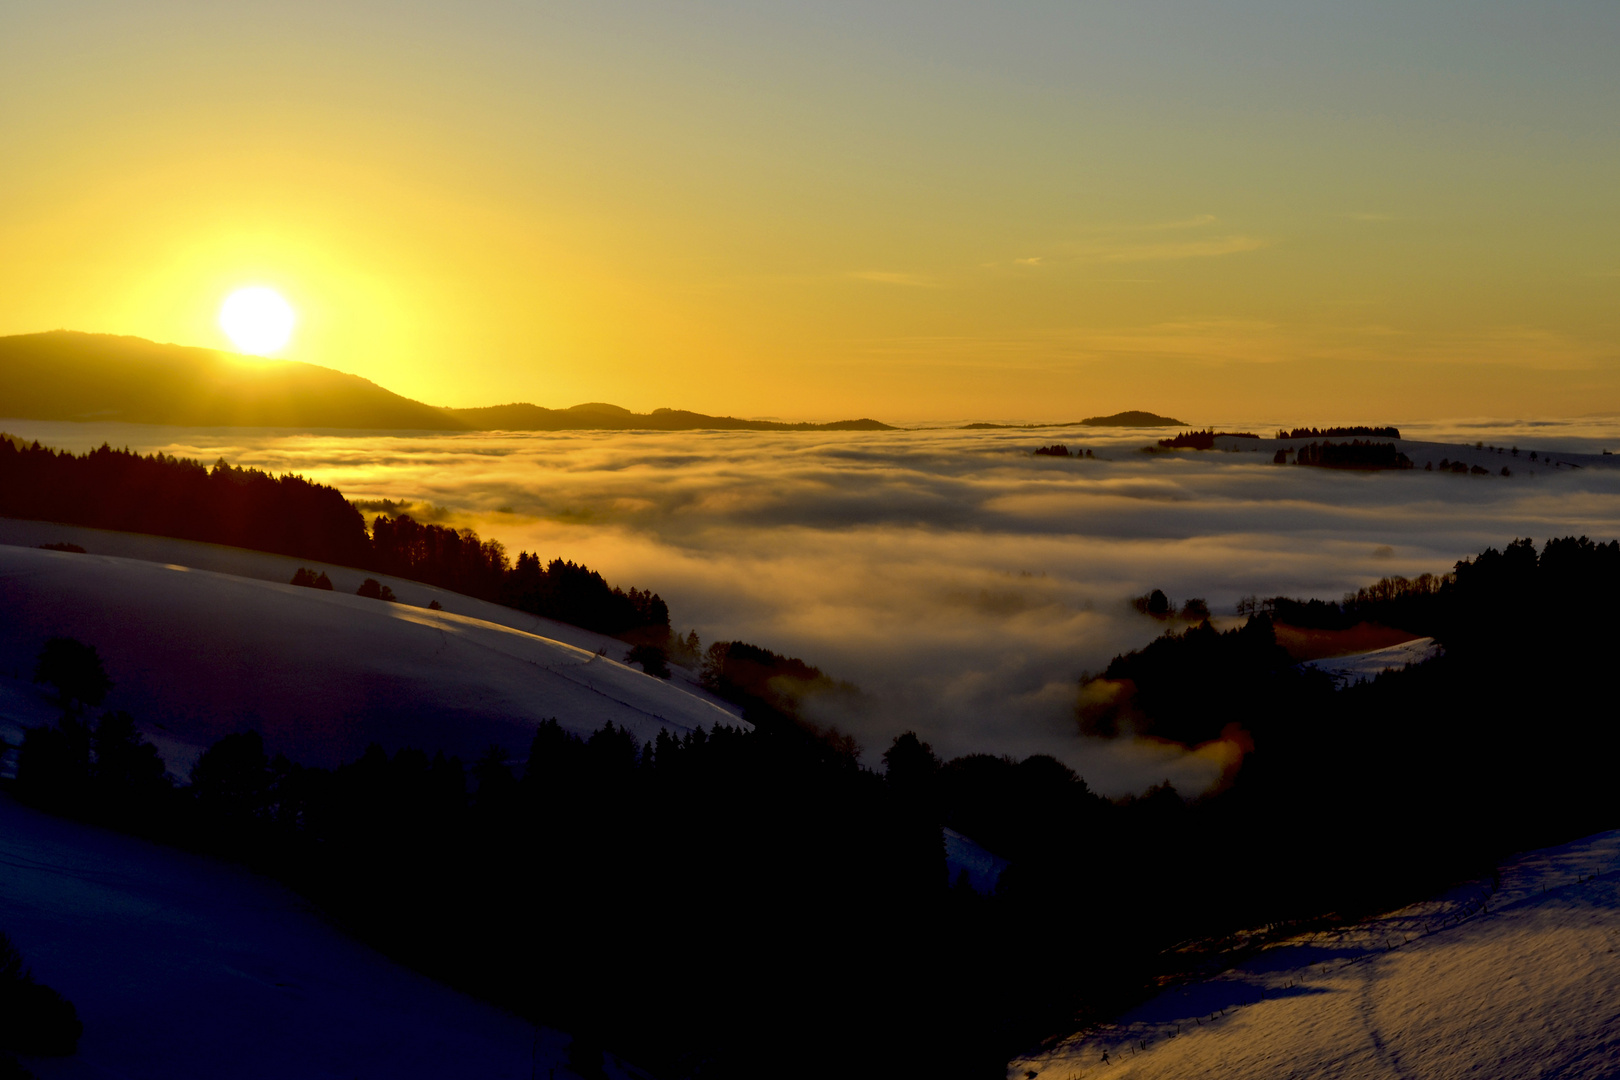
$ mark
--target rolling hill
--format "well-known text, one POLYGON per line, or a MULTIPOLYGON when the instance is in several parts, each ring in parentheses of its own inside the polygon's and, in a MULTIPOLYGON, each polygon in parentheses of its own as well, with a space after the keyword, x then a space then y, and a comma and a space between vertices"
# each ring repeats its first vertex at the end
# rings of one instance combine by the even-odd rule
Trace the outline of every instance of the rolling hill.
POLYGON ((439 408, 398 395, 363 378, 312 364, 247 357, 209 349, 155 343, 137 337, 58 331, 0 337, 0 417, 55 421, 106 421, 209 427, 270 427, 450 431, 485 430, 781 430, 891 430, 890 426, 868 418, 819 424, 716 417, 684 410, 660 409, 644 415, 610 404, 590 403, 559 410, 522 403, 471 409, 439 408))
POLYGON ((980 422, 964 425, 965 430, 1035 429, 1081 427, 1145 427, 1188 426, 1184 421, 1141 410, 1128 410, 1105 416, 1088 417, 1079 421, 1056 423, 1004 424, 980 422))
MULTIPOLYGON (((548 717, 582 736, 612 721, 647 741, 662 728, 678 733, 740 721, 732 712, 676 680, 663 681, 591 650, 619 644, 599 636, 400 579, 386 579, 403 602, 387 603, 352 595, 362 571, 329 568, 342 593, 282 584, 295 561, 233 549, 135 537, 166 561, 0 546, 0 704, 0 740, 19 742, 24 728, 50 721, 54 712, 27 674, 46 639, 61 634, 96 646, 116 684, 107 706, 131 711, 177 773, 183 774, 196 753, 234 730, 258 729, 270 746, 304 763, 328 766, 357 757, 373 741, 392 751, 406 745, 438 747, 471 760, 494 742, 521 759, 537 726, 548 717), (428 610, 428 599, 439 599, 446 610, 428 610)), ((123 534, 95 534, 114 545, 123 534)))
POLYGON ((1517 855, 1500 867, 1495 878, 1462 884, 1426 901, 1348 926, 1317 931, 1251 951, 1246 961, 1216 976, 1168 989, 1123 1016, 1011 1062, 1007 1077, 1251 1080, 1308 1076, 1360 1080, 1415 1077, 1449 1080, 1482 1076, 1603 1078, 1615 1076, 1620 1055, 1615 999, 1620 977, 1615 951, 1620 925, 1620 833, 1612 831, 1517 855))
POLYGON ((368 429, 453 430, 471 427, 438 409, 398 395, 359 377, 310 364, 251 359, 207 349, 159 344, 135 337, 55 331, 46 333, 0 337, 0 414, 21 419, 85 421, 91 420, 192 426, 361 428, 368 429))

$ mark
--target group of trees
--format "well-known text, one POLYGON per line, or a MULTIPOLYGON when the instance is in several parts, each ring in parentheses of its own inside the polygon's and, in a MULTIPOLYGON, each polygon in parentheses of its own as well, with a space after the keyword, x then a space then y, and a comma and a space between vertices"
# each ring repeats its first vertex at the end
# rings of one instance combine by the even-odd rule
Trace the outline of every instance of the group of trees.
POLYGON ((1206 430, 1183 432, 1173 437, 1158 440, 1157 447, 1163 449, 1189 449, 1204 450, 1213 449, 1215 439, 1221 437, 1251 439, 1259 438, 1255 433, 1235 432, 1218 432, 1212 428, 1206 430))
POLYGON ((363 515, 334 488, 293 475, 275 476, 218 461, 211 469, 194 460, 156 454, 145 456, 104 446, 81 455, 0 439, 0 516, 30 518, 218 543, 364 569, 423 582, 604 633, 662 645, 670 632, 666 604, 652 592, 614 587, 585 566, 557 559, 543 566, 539 556, 521 552, 514 566, 500 542, 481 540, 474 531, 416 522, 407 515, 377 515, 368 529, 363 515))
POLYGON ((1032 452, 1036 456, 1094 458, 1093 450, 1082 448, 1071 452, 1066 444, 1055 444, 1047 446, 1042 446, 1032 452))
POLYGON ((1455 583, 1455 574, 1424 573, 1410 579, 1402 576, 1388 576, 1344 595, 1340 602, 1312 598, 1305 600, 1281 596, 1263 599, 1250 595, 1237 601, 1236 612, 1240 617, 1264 614, 1290 626, 1309 629, 1344 630, 1366 621, 1398 627, 1423 636, 1431 636, 1436 632, 1445 603, 1440 594, 1455 583))
POLYGON ((1304 427, 1278 431, 1275 438, 1280 440, 1289 439, 1342 437, 1401 438, 1401 433, 1396 426, 1336 426, 1322 428, 1304 427))
POLYGON ((1131 606, 1140 613, 1161 620, 1167 620, 1176 618, 1195 623, 1203 621, 1211 615, 1206 601, 1201 598, 1190 598, 1178 609, 1176 605, 1161 589, 1155 588, 1148 593, 1135 597, 1131 601, 1131 606))
POLYGON ((1242 626, 1220 633, 1205 623, 1116 658, 1080 697, 1080 721, 1098 733, 1128 729, 1192 745, 1224 736, 1249 749, 1231 790, 1189 808, 1189 819, 1243 841, 1226 851, 1237 873, 1217 872, 1216 889, 1288 919, 1401 901, 1470 872, 1515 849, 1544 845, 1620 824, 1620 799, 1606 773, 1620 736, 1600 706, 1620 634, 1610 614, 1620 599, 1620 544, 1562 537, 1537 548, 1526 539, 1457 563, 1452 574, 1384 580, 1334 603, 1273 600, 1269 606, 1280 617, 1333 628, 1369 619, 1439 639, 1446 652, 1437 660, 1338 691, 1324 675, 1297 667, 1275 641, 1270 613, 1259 609, 1242 626))
POLYGON ((810 714, 861 709, 864 703, 858 688, 849 682, 837 680, 805 661, 744 642, 724 641, 713 643, 703 655, 700 676, 703 687, 721 698, 743 707, 744 717, 757 724, 790 722, 817 735, 824 746, 852 760, 859 756, 859 747, 852 738, 838 731, 836 726, 817 724, 810 714))
POLYGON ((670 636, 669 611, 660 596, 646 590, 623 590, 609 585, 600 575, 583 565, 555 558, 543 567, 538 556, 523 553, 507 574, 500 593, 491 599, 517 609, 663 649, 670 636))
MULTIPOLYGON (((1438 466, 1439 471, 1463 475, 1472 475, 1479 476, 1490 475, 1490 470, 1480 465, 1470 466, 1462 461, 1452 461, 1443 457, 1438 466)), ((1504 465, 1500 472, 1501 476, 1508 477, 1512 475, 1511 470, 1504 465)), ((1436 467, 1430 463, 1425 465, 1425 471, 1431 471, 1436 467)))
POLYGON ((0 931, 0 1080, 21 1080, 33 1076, 17 1063, 14 1055, 65 1056, 75 1053, 83 1028, 75 1007, 56 990, 37 981, 18 950, 6 934, 0 931))
POLYGON ((324 570, 317 574, 313 571, 305 567, 298 567, 290 581, 291 585, 327 591, 334 591, 334 584, 324 570))
MULTIPOLYGON (((1414 463, 1392 443, 1377 443, 1356 439, 1347 443, 1315 442, 1297 448, 1295 454, 1296 464, 1328 468, 1366 470, 1411 469, 1414 463)), ((1286 450, 1279 449, 1274 460, 1282 464, 1286 459, 1286 450)))
POLYGON ((221 459, 211 469, 198 461, 153 453, 145 456, 104 446, 83 454, 0 441, 0 515, 36 519, 224 544, 360 567, 370 555, 363 517, 336 489, 289 475, 276 477, 254 469, 232 468, 221 459))

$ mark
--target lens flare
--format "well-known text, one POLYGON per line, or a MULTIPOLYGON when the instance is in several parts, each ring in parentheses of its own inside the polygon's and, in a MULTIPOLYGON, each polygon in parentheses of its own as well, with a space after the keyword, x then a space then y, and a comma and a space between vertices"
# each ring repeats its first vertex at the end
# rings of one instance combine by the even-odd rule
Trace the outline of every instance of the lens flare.
POLYGON ((219 325, 240 352, 256 355, 267 355, 282 349, 290 339, 296 320, 296 314, 284 298, 271 288, 256 286, 237 290, 226 298, 219 312, 219 325))

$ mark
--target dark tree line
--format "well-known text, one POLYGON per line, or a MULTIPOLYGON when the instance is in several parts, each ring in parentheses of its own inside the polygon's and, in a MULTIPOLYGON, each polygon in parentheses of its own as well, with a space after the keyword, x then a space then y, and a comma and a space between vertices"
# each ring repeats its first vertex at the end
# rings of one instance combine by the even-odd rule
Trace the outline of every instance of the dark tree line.
POLYGON ((585 566, 557 559, 543 566, 538 556, 522 552, 513 566, 499 542, 481 540, 474 531, 417 522, 405 515, 375 517, 369 532, 362 514, 334 488, 293 475, 276 476, 218 461, 211 469, 193 460, 155 454, 145 456, 105 446, 81 455, 0 440, 0 516, 37 519, 223 544, 360 568, 422 582, 608 634, 640 638, 661 646, 670 632, 665 602, 651 592, 616 588, 585 566))
POLYGON ((1392 443, 1376 443, 1357 439, 1346 443, 1335 443, 1331 441, 1314 442, 1298 448, 1296 454, 1296 464, 1326 468, 1372 470, 1411 469, 1414 463, 1392 443))
POLYGON ((43 520, 216 543, 363 567, 370 554, 363 516, 335 489, 290 475, 276 477, 254 469, 232 468, 221 459, 210 469, 198 461, 157 454, 144 456, 105 445, 81 455, 41 447, 37 442, 24 449, 0 439, 0 515, 43 520))
POLYGON ((1399 429, 1394 426, 1338 426, 1325 428, 1305 427, 1278 431, 1275 437, 1280 440, 1285 439, 1343 437, 1402 438, 1399 429))
POLYGON ((1203 430, 1184 432, 1172 437, 1158 440, 1157 447, 1164 449, 1187 449, 1206 450, 1213 449, 1215 438, 1222 437, 1256 439, 1258 434, 1242 432, 1218 432, 1211 428, 1203 430))
POLYGON ((75 1053, 83 1028, 74 1005, 54 989, 37 981, 19 952, 6 934, 0 932, 0 1080, 24 1080, 33 1076, 17 1062, 14 1055, 67 1056, 75 1053))
POLYGON ((1206 601, 1201 598, 1190 598, 1178 609, 1176 605, 1161 589, 1155 588, 1148 593, 1132 598, 1131 606, 1140 613, 1161 620, 1177 618, 1194 623, 1201 622, 1211 615, 1206 601))
POLYGON ((1441 616, 1450 604, 1450 595, 1440 595, 1455 586, 1455 574, 1438 575, 1425 573, 1411 579, 1398 576, 1387 577, 1345 595, 1340 603, 1315 598, 1304 600, 1280 596, 1262 600, 1248 596, 1238 603, 1238 615, 1268 614, 1279 622, 1300 628, 1334 630, 1347 629, 1363 622, 1371 622, 1400 628, 1422 636, 1433 636, 1439 628, 1441 616))

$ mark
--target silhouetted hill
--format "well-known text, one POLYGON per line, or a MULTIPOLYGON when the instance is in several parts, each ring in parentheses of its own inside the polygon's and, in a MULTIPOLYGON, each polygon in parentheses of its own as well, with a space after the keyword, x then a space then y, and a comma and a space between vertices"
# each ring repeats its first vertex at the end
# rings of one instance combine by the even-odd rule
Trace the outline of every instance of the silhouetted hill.
POLYGON ((588 403, 557 411, 524 403, 473 409, 442 409, 400 396, 360 377, 311 364, 246 357, 210 349, 160 344, 135 337, 62 331, 0 337, 0 416, 39 420, 110 421, 216 427, 290 427, 427 430, 894 430, 870 418, 819 424, 735 419, 666 408, 642 415, 607 403, 588 403))
POLYGON ((561 430, 594 429, 676 431, 707 429, 732 430, 871 431, 896 429, 878 421, 866 418, 825 423, 793 423, 712 416, 691 411, 662 408, 647 414, 634 413, 621 407, 599 403, 588 403, 565 409, 551 409, 524 403, 480 408, 444 410, 450 415, 479 430, 561 430))
POLYGON ((1140 410, 1132 410, 1101 417, 1090 417, 1079 422, 1083 425, 1101 427, 1142 427, 1165 426, 1187 426, 1183 421, 1140 410))
POLYGON ((1017 425, 979 422, 963 425, 965 430, 1032 429, 1083 426, 1102 427, 1142 427, 1187 426, 1183 421, 1140 410, 1133 410, 1100 417, 1092 417, 1073 422, 1017 425))
POLYGON ((0 415, 39 420, 95 420, 199 426, 302 427, 463 430, 470 425, 434 407, 397 395, 367 380, 311 364, 248 358, 208 349, 159 344, 134 337, 62 331, 0 337, 0 415))

